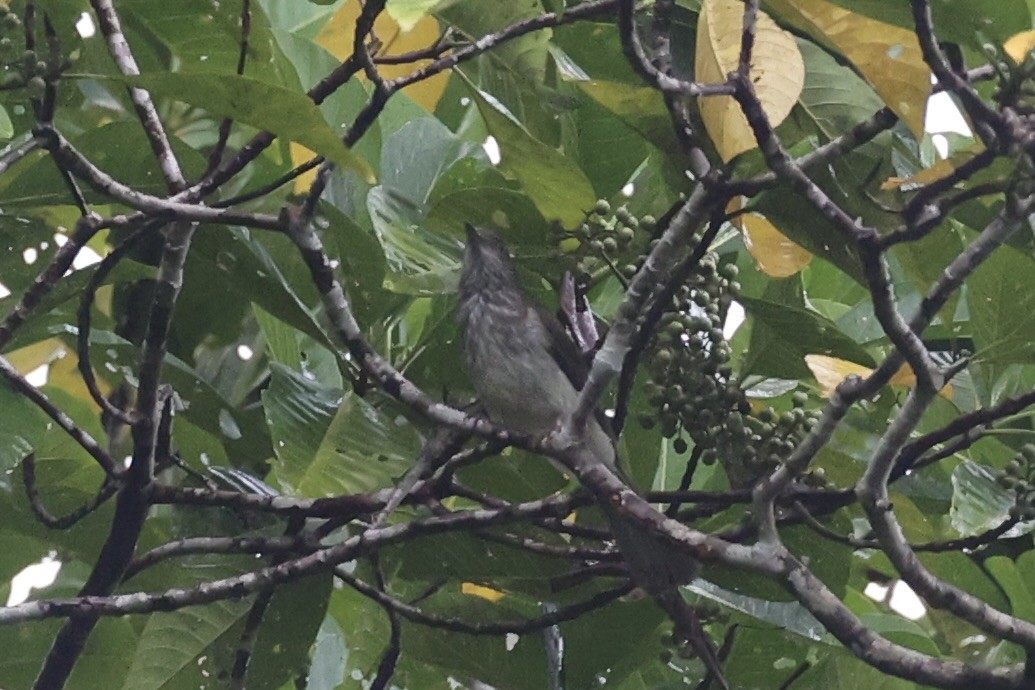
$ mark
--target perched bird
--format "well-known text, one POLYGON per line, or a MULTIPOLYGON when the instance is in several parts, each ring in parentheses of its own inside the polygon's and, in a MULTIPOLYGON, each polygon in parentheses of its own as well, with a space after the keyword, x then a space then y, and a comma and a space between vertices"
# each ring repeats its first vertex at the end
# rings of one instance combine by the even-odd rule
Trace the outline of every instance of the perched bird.
MULTIPOLYGON (((545 308, 530 301, 522 289, 507 247, 495 236, 468 226, 458 317, 463 332, 466 363, 471 381, 489 417, 499 425, 524 433, 544 435, 555 429, 562 418, 571 412, 588 373, 586 361, 557 318, 545 308)), ((691 556, 605 504, 604 509, 619 547, 638 585, 653 594, 669 590, 694 578, 697 564, 691 556)), ((600 418, 590 418, 583 437, 587 447, 600 462, 619 474, 615 444, 600 418)))

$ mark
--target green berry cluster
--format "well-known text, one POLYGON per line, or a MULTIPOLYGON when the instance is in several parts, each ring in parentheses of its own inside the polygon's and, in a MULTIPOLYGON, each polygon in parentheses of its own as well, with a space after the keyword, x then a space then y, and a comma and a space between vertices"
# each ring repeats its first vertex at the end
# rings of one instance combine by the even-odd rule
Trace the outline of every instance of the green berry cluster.
POLYGON ((0 1, 0 90, 26 89, 31 98, 40 98, 44 94, 47 81, 55 78, 69 66, 69 59, 62 55, 60 48, 55 39, 50 39, 46 53, 33 49, 23 49, 25 42, 23 22, 17 13, 11 9, 8 3, 0 1))
MULTIPOLYGON (((673 298, 671 307, 662 315, 647 364, 650 376, 645 388, 648 400, 656 410, 656 417, 663 435, 674 439, 682 428, 687 431, 696 444, 706 450, 715 449, 719 444, 718 434, 732 414, 745 413, 750 409, 730 366, 731 350, 722 331, 729 305, 740 289, 736 281, 737 267, 733 265, 718 266, 718 256, 708 252, 673 298)), ((655 416, 645 414, 640 421, 646 425, 652 424, 655 416)), ((685 442, 677 438, 676 451, 683 451, 685 442)))
POLYGON ((1015 503, 1012 513, 1017 517, 1023 520, 1035 519, 1035 444, 1026 444, 1021 449, 1017 456, 1008 464, 1003 473, 997 478, 997 482, 1004 488, 1014 493, 1015 497, 1015 503))
POLYGON ((639 267, 633 261, 636 257, 642 262, 644 249, 656 226, 656 219, 652 216, 635 217, 624 204, 612 211, 611 203, 601 198, 586 215, 585 221, 575 230, 581 245, 576 253, 578 257, 577 275, 589 276, 600 259, 613 266, 621 266, 621 272, 627 278, 631 277, 639 267))
MULTIPOLYGON (((792 409, 779 413, 770 407, 754 411, 731 366, 732 350, 723 333, 730 305, 740 294, 737 265, 724 262, 715 252, 706 252, 673 296, 659 322, 654 341, 644 355, 648 377, 644 388, 651 411, 641 414, 638 422, 647 429, 657 426, 665 437, 671 438, 674 451, 685 454, 690 448, 687 437, 702 451, 702 461, 710 464, 721 458, 733 484, 745 484, 786 459, 806 432, 815 425, 815 413, 806 410, 807 396, 801 391, 792 396, 792 409)), ((576 275, 586 282, 598 269, 616 270, 625 278, 631 278, 640 268, 658 240, 655 236, 657 222, 652 216, 635 217, 625 205, 613 210, 608 201, 599 200, 576 231, 580 244, 573 254, 577 261, 576 275)), ((826 484, 825 478, 815 473, 802 479, 808 483, 826 484)), ((692 241, 703 242, 699 234, 692 241)))

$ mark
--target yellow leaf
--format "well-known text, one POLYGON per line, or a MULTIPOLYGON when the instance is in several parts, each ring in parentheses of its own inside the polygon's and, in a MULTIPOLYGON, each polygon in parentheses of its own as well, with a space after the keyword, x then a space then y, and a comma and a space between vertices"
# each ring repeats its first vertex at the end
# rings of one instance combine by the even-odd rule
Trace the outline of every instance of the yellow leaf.
POLYGON ((1035 30, 1029 30, 1012 35, 1003 45, 1004 52, 1017 64, 1023 63, 1028 54, 1035 48, 1035 30))
MULTIPOLYGON (((48 374, 48 384, 60 388, 77 398, 89 401, 92 406, 96 406, 86 386, 78 369, 78 358, 73 351, 64 356, 60 356, 51 362, 48 374)), ((103 371, 94 370, 98 388, 103 395, 108 396, 111 392, 112 388, 103 377, 103 371)))
MULTIPOLYGON (((420 12, 414 13, 403 12, 403 16, 408 18, 404 28, 388 13, 381 13, 375 23, 375 33, 382 42, 381 54, 400 54, 426 48, 439 38, 439 26, 437 20, 420 12)), ((340 60, 346 59, 352 52, 354 29, 361 7, 360 2, 346 2, 332 17, 316 37, 314 41, 340 60)), ((405 93, 430 112, 435 109, 447 85, 450 73, 444 72, 405 88, 405 93)), ((389 80, 408 74, 428 64, 432 61, 427 59, 404 65, 378 65, 378 72, 389 80)), ((308 160, 315 154, 307 148, 292 142, 290 146, 291 163, 296 166, 308 160)), ((303 193, 308 190, 316 174, 315 169, 296 179, 293 188, 296 193, 303 193)))
MULTIPOLYGON (((317 154, 308 148, 295 142, 290 142, 289 147, 290 155, 293 166, 297 166, 315 157, 317 154)), ((293 189, 296 194, 304 194, 308 191, 315 179, 318 172, 318 168, 314 168, 294 179, 293 189)))
POLYGON ((838 358, 821 355, 811 354, 805 356, 806 363, 816 379, 820 386, 820 394, 824 397, 830 397, 841 382, 849 376, 854 375, 864 378, 872 373, 873 369, 838 358))
MULTIPOLYGON (((830 397, 841 382, 849 376, 853 375, 864 378, 873 373, 873 369, 846 360, 823 355, 811 354, 805 356, 806 363, 816 379, 820 386, 820 393, 822 397, 830 397)), ((889 385, 907 387, 913 387, 916 382, 915 374, 908 364, 904 364, 889 380, 889 385)), ((947 384, 939 393, 947 399, 951 399, 953 394, 951 385, 947 384)))
POLYGON ((468 582, 461 583, 461 593, 482 598, 491 602, 496 602, 502 599, 506 596, 504 593, 494 589, 468 582))
MULTIPOLYGON (((405 29, 388 13, 381 13, 375 22, 374 32, 383 45, 378 54, 397 55, 427 48, 435 43, 440 36, 440 28, 436 18, 425 14, 413 24, 412 20, 417 15, 404 15, 410 18, 405 29)), ((346 59, 352 52, 355 25, 363 3, 351 1, 344 4, 321 30, 314 41, 340 60, 346 59)), ((448 71, 406 87, 405 93, 430 112, 434 111, 447 85, 449 75, 448 71)), ((429 58, 402 65, 378 65, 378 72, 388 80, 409 74, 432 62, 429 58)))
MULTIPOLYGON (((756 262, 758 269, 767 275, 777 278, 784 278, 795 274, 810 263, 813 255, 808 251, 785 236, 765 216, 752 212, 734 216, 731 222, 735 227, 741 229, 746 247, 756 262)), ((742 203, 739 197, 731 201, 726 212, 733 213, 740 210, 742 203)))
POLYGON ((17 371, 24 376, 41 366, 49 364, 56 359, 65 355, 66 351, 64 343, 59 338, 50 338, 19 349, 7 355, 8 360, 17 371))
MULTIPOLYGON (((778 230, 765 216, 752 212, 732 217, 731 223, 742 231, 745 246, 756 262, 758 269, 767 275, 777 278, 784 278, 795 274, 810 263, 813 255, 806 249, 795 243, 778 230)), ((742 197, 735 197, 727 206, 727 213, 735 213, 742 208, 742 197)))
POLYGON ((930 167, 920 171, 909 178, 891 177, 881 184, 881 189, 886 191, 905 187, 910 188, 928 185, 950 175, 954 170, 971 159, 984 149, 980 143, 965 150, 959 151, 948 158, 940 160, 930 167))
MULTIPOLYGON (((785 119, 797 101, 804 84, 804 62, 793 37, 778 27, 767 14, 759 12, 757 16, 756 33, 750 74, 757 94, 770 123, 775 127, 785 119)), ((736 0, 704 0, 697 30, 695 79, 699 82, 720 83, 726 81, 727 74, 736 69, 739 59, 744 5, 736 0)), ((700 98, 700 112, 709 136, 725 162, 741 153, 755 148, 757 143, 744 115, 731 96, 700 98)))
POLYGON ((931 77, 915 34, 909 30, 854 13, 824 0, 769 0, 768 5, 780 14, 789 23, 802 29, 817 39, 827 42, 849 59, 885 102, 903 121, 919 141, 923 138, 926 106, 931 87, 931 77))

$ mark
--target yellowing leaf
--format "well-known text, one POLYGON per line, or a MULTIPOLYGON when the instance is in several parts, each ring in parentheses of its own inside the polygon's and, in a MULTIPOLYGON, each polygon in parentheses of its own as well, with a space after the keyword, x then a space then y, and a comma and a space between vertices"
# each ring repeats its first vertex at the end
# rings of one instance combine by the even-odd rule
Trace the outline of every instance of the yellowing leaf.
POLYGON ((428 12, 443 0, 387 0, 386 11, 391 17, 396 20, 404 32, 409 31, 418 23, 427 16, 428 12))
POLYGON ((600 80, 573 80, 582 91, 616 115, 645 138, 663 150, 676 146, 671 120, 661 94, 653 88, 600 80))
MULTIPOLYGON (((864 378, 873 373, 873 369, 845 360, 823 355, 811 354, 805 356, 806 363, 819 384, 821 397, 830 397, 841 382, 846 378, 853 375, 864 378)), ((908 387, 913 387, 917 381, 914 373, 908 364, 904 364, 892 377, 889 381, 889 385, 908 387)), ((947 384, 939 393, 947 399, 952 399, 952 386, 947 384)))
MULTIPOLYGON (((806 249, 795 243, 778 230, 764 215, 751 212, 734 217, 731 224, 741 229, 746 247, 756 262, 758 269, 767 275, 777 278, 784 278, 795 274, 810 263, 813 255, 806 249)), ((727 212, 735 212, 741 208, 740 198, 736 198, 728 205, 727 212)))
MULTIPOLYGON (((758 12, 755 41, 750 74, 757 94, 772 126, 778 125, 787 117, 801 93, 804 83, 804 62, 793 37, 778 27, 767 14, 758 12)), ((736 69, 739 59, 744 5, 736 0, 704 0, 698 23, 696 49, 696 81, 718 83, 724 82, 728 73, 736 69)), ((725 162, 741 153, 755 148, 757 143, 744 115, 731 96, 700 98, 700 112, 709 136, 725 162)))
POLYGON ((940 160, 930 167, 920 171, 909 178, 891 177, 881 184, 881 189, 886 191, 906 187, 925 186, 937 181, 949 175, 957 168, 970 160, 984 148, 980 143, 973 147, 958 152, 946 159, 940 160))
MULTIPOLYGON (((289 147, 290 155, 293 166, 297 166, 312 159, 316 154, 310 149, 295 142, 290 142, 289 147)), ((296 194, 303 194, 307 192, 314 181, 318 173, 318 169, 314 168, 294 179, 293 189, 296 194)))
MULTIPOLYGON (((78 369, 78 357, 70 351, 66 356, 56 358, 50 365, 48 373, 48 383, 78 398, 90 401, 91 406, 94 403, 78 369)), ((112 389, 103 376, 104 371, 96 371, 95 376, 99 390, 105 395, 109 395, 112 389)))
POLYGON ((923 137, 926 106, 931 87, 931 76, 914 33, 904 28, 881 22, 845 9, 824 0, 769 0, 768 4, 791 24, 797 26, 821 41, 827 42, 851 61, 885 102, 903 121, 919 141, 923 137))
MULTIPOLYGON (((426 11, 436 4, 437 0, 402 0, 389 4, 389 12, 380 14, 375 23, 375 33, 383 44, 382 54, 400 54, 424 48, 434 43, 439 36, 439 24, 433 17, 426 15, 426 11)), ((340 60, 346 59, 352 52, 354 29, 361 7, 360 2, 346 2, 322 28, 314 41, 340 60)), ((415 83, 404 90, 407 95, 430 112, 435 109, 448 83, 449 73, 444 72, 425 80, 415 83)), ((432 62, 426 59, 403 65, 378 65, 378 72, 386 78, 393 79, 410 73, 432 62)), ((296 166, 310 159, 313 154, 309 149, 293 142, 290 148, 291 161, 296 166)), ((308 189, 316 175, 316 170, 295 179, 294 189, 298 194, 308 189)))
POLYGON ((747 213, 743 219, 743 232, 745 244, 749 252, 755 260, 759 269, 767 275, 777 278, 784 278, 795 274, 810 263, 813 255, 809 251, 798 245, 784 235, 765 217, 756 213, 747 213))
POLYGON ((1035 30, 1029 30, 1012 35, 1003 45, 1004 52, 1016 63, 1023 63, 1029 52, 1035 49, 1035 30))
POLYGON ((20 374, 25 375, 43 365, 49 364, 58 358, 64 356, 67 350, 63 342, 57 338, 50 338, 19 349, 6 355, 9 362, 20 374))
MULTIPOLYGON (((380 14, 375 22, 374 32, 383 44, 379 54, 396 55, 426 48, 436 42, 440 35, 440 28, 436 19, 424 13, 436 2, 415 2, 411 1, 390 3, 389 12, 380 14), (397 22, 396 16, 404 18, 397 22)), ((341 60, 352 54, 355 25, 363 3, 350 1, 344 4, 321 30, 314 41, 341 60)), ((405 88, 404 93, 432 113, 447 86, 450 73, 444 72, 405 88)), ((378 65, 378 72, 388 80, 409 74, 430 63, 430 58, 402 65, 378 65)))
POLYGON ((468 582, 461 583, 461 591, 463 594, 480 597, 491 602, 496 602, 502 599, 506 596, 504 593, 494 589, 468 582))

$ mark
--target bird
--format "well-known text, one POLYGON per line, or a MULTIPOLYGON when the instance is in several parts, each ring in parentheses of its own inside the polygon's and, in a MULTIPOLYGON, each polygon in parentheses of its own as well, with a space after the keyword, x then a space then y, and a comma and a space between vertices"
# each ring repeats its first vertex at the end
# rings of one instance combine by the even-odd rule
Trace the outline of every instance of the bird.
MULTIPOLYGON (((467 371, 483 408, 492 421, 508 429, 537 436, 549 435, 574 408, 587 378, 590 365, 554 314, 528 297, 522 286, 510 253, 500 237, 469 224, 465 227, 467 238, 459 287, 458 321, 463 335, 463 348, 467 371)), ((604 501, 601 506, 634 582, 653 597, 675 622, 676 631, 693 646, 709 673, 723 689, 729 689, 717 652, 695 613, 682 598, 677 588, 695 578, 699 568, 697 561, 677 545, 667 542, 604 501)), ((619 468, 617 448, 602 414, 596 414, 587 421, 582 440, 596 459, 625 480, 619 468)))
MULTIPOLYGON (((495 235, 469 225, 459 288, 458 320, 463 334, 463 347, 467 370, 480 402, 491 421, 511 430, 541 436, 549 434, 574 408, 589 371, 588 362, 554 314, 528 297, 521 285, 507 246, 495 235)), ((602 508, 614 533, 615 539, 638 585, 652 594, 668 590, 692 580, 698 570, 696 560, 677 545, 650 533, 648 529, 604 502, 602 508)), ((602 414, 591 417, 585 428, 583 442, 596 459, 624 479, 618 465, 617 448, 602 414)))

